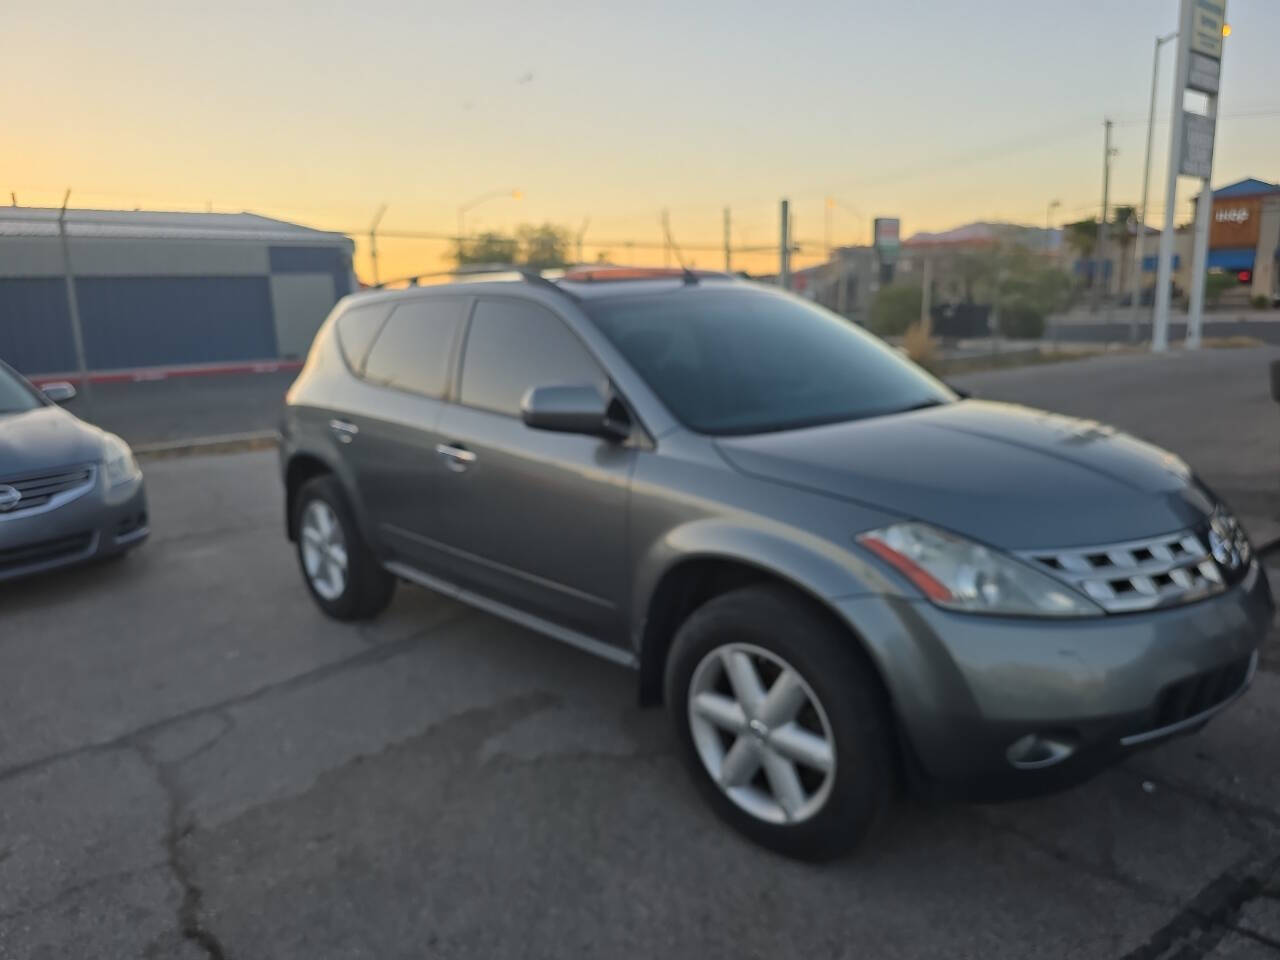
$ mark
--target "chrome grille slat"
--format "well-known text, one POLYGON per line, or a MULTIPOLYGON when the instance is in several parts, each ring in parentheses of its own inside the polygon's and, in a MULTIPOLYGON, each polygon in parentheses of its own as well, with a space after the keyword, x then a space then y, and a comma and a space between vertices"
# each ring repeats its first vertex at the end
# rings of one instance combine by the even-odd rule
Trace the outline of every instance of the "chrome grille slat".
POLYGON ((1185 530, 1147 539, 1095 546, 1048 550, 1022 551, 1020 556, 1045 572, 1084 593, 1110 613, 1131 612, 1187 602, 1221 591, 1225 585, 1222 575, 1198 534, 1185 530))
POLYGON ((0 511, 0 521, 25 517, 57 508, 87 493, 96 481, 96 467, 92 464, 63 467, 31 474, 0 477, 0 485, 11 488, 19 494, 17 502, 6 510, 0 511))

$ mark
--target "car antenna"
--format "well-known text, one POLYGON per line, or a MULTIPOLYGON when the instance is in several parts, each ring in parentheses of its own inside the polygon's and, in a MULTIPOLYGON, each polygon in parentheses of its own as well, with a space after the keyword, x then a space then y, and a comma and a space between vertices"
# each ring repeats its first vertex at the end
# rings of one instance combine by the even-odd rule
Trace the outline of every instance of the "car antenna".
POLYGON ((674 255, 683 273, 683 282, 687 285, 695 285, 700 282, 697 274, 685 264, 682 254, 671 233, 669 223, 664 216, 663 225, 666 240, 674 255))

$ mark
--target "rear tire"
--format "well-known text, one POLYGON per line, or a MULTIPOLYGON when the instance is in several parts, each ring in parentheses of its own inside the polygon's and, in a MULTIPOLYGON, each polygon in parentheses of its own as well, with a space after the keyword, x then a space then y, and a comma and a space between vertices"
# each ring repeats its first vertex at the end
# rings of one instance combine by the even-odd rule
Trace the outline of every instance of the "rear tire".
POLYGON ((897 784, 889 712, 873 667, 853 637, 803 597, 784 587, 760 586, 736 590, 713 599, 694 612, 678 630, 666 665, 665 698, 685 762, 706 799, 721 818, 756 843, 798 860, 830 860, 849 852, 869 833, 886 808, 897 784))
POLYGON ((350 509, 339 481, 331 474, 307 480, 295 499, 294 528, 297 532, 297 554, 304 581, 320 609, 332 618, 345 621, 371 619, 387 608, 394 592, 396 581, 381 565, 364 539, 350 509))

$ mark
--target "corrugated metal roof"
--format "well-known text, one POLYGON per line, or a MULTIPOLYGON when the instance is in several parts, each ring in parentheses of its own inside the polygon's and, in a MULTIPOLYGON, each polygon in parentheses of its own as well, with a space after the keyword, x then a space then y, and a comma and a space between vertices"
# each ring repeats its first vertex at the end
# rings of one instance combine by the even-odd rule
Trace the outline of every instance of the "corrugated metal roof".
MULTIPOLYGON (((353 242, 341 233, 323 231, 250 213, 185 213, 181 212, 68 209, 66 215, 67 232, 73 238, 136 239, 175 239, 340 244, 350 249, 353 242)), ((0 237, 50 237, 58 235, 58 208, 0 207, 0 237)))

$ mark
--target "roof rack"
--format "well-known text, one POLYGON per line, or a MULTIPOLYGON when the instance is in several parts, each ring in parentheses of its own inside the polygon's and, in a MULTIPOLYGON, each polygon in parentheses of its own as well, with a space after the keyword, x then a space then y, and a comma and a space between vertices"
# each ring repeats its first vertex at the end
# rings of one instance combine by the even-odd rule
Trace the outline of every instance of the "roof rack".
POLYGON ((675 267, 586 266, 569 268, 564 272, 563 281, 579 283, 591 283, 662 279, 682 279, 686 284, 695 283, 702 279, 733 279, 732 275, 720 271, 675 267))
POLYGON ((454 270, 426 273, 380 282, 370 289, 385 290, 392 284, 406 283, 410 288, 420 286, 422 280, 444 278, 456 283, 491 281, 504 278, 517 279, 543 288, 552 290, 576 302, 578 297, 538 271, 530 267, 508 264, 484 264, 480 265, 469 265, 454 270))

